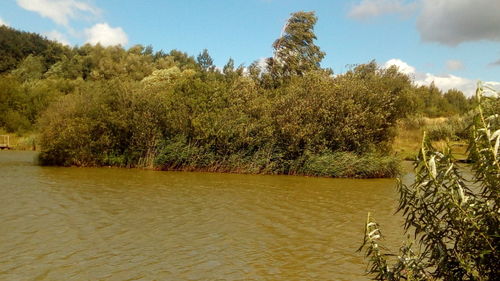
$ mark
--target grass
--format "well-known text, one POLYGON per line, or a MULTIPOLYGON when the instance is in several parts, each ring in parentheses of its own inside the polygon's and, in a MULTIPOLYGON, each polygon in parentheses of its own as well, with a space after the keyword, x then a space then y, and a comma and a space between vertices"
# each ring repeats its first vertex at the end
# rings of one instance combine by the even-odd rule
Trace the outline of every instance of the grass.
POLYGON ((199 147, 177 143, 172 143, 165 146, 155 160, 155 169, 164 170, 203 171, 237 173, 258 174, 281 174, 311 176, 361 178, 372 178, 395 177, 400 173, 399 159, 393 156, 376 153, 369 153, 359 154, 351 152, 339 152, 325 151, 321 153, 306 152, 296 159, 288 159, 278 152, 264 148, 252 154, 248 154, 243 151, 229 155, 223 156, 199 147))
POLYGON ((400 173, 400 161, 395 157, 387 155, 368 153, 362 155, 349 152, 334 152, 318 155, 313 155, 306 161, 300 171, 303 174, 307 175, 333 177, 362 178, 371 178, 394 177, 400 173))
POLYGON ((457 118, 434 118, 416 117, 411 119, 401 120, 396 127, 396 136, 393 145, 393 150, 400 159, 407 160, 414 160, 420 150, 424 132, 429 133, 433 135, 433 146, 442 151, 447 145, 451 147, 455 158, 461 160, 466 159, 466 151, 467 145, 465 140, 454 135, 460 135, 454 131, 463 130, 458 124, 457 118), (439 134, 443 127, 446 129, 447 133, 439 134), (460 127, 459 130, 455 128, 460 127))

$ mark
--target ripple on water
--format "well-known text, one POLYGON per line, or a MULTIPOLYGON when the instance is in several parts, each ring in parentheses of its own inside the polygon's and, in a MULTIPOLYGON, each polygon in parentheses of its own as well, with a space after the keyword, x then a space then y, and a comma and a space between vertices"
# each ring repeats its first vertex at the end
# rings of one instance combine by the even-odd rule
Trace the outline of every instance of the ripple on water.
MULTIPOLYGON (((355 252, 361 242, 363 225, 367 212, 371 211, 382 225, 387 236, 398 237, 400 218, 392 215, 396 204, 396 197, 393 180, 359 180, 312 178, 287 176, 264 176, 202 173, 160 172, 107 168, 66 168, 40 167, 32 165, 33 154, 14 152, 0 152, 0 280, 344 280, 366 280, 362 255, 355 252)), ((386 243, 396 246, 399 241, 395 238, 386 243)))

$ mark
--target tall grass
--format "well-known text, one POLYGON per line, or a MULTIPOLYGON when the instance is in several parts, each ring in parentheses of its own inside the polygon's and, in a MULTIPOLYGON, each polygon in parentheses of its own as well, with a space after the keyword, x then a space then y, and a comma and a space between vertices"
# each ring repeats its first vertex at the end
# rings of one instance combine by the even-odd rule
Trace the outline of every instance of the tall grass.
POLYGON ((204 171, 261 174, 282 174, 329 177, 370 178, 395 177, 400 173, 400 163, 398 157, 376 153, 357 154, 352 152, 325 152, 320 154, 306 153, 293 160, 286 159, 271 149, 267 148, 259 150, 252 154, 242 152, 224 156, 217 155, 195 146, 185 145, 174 143, 165 146, 155 160, 156 169, 165 170, 204 171))

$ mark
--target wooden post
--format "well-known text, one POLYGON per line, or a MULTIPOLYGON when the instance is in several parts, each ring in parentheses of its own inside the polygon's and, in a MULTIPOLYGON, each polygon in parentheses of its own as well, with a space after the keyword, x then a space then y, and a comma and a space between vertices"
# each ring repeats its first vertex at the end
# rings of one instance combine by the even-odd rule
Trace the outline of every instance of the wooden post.
POLYGON ((0 135, 1 138, 2 136, 2 141, 0 143, 0 149, 10 149, 10 136, 8 135, 0 135))

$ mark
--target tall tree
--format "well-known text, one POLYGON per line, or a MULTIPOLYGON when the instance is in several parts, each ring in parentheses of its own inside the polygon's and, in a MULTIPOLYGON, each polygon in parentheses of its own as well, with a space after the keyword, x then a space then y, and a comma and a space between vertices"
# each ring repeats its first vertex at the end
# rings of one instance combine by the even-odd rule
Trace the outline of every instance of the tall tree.
POLYGON ((213 64, 213 60, 209 54, 207 49, 204 49, 197 57, 197 61, 200 67, 205 71, 213 70, 215 68, 213 64))
POLYGON ((282 78, 297 75, 302 75, 308 71, 320 69, 320 63, 325 55, 314 42, 317 38, 314 32, 314 25, 318 22, 314 12, 301 12, 292 13, 284 28, 281 37, 276 40, 273 45, 274 49, 274 57, 267 59, 267 68, 269 73, 275 78, 282 78))
POLYGON ((223 68, 223 73, 226 75, 228 75, 234 72, 234 61, 231 57, 223 68))

